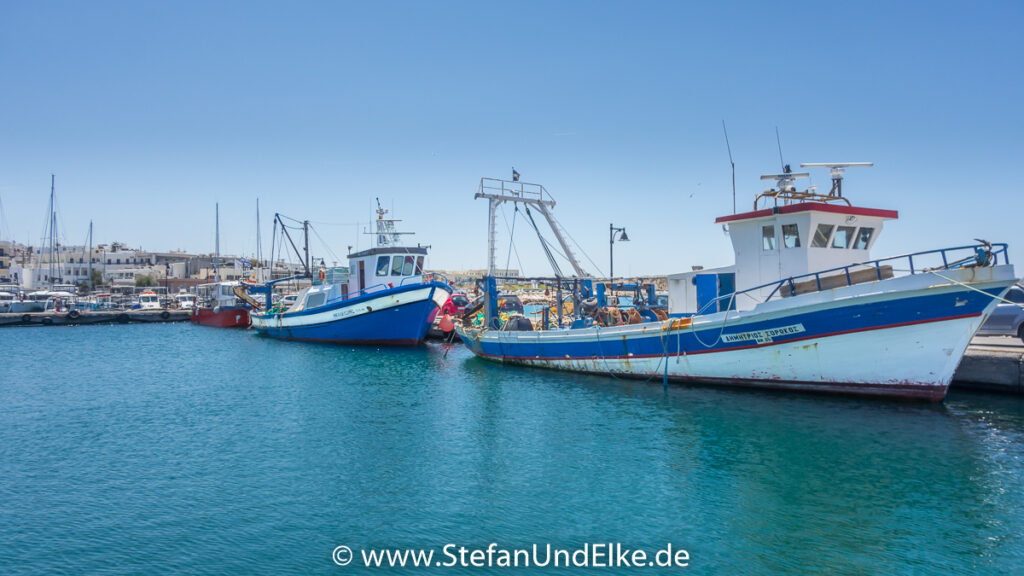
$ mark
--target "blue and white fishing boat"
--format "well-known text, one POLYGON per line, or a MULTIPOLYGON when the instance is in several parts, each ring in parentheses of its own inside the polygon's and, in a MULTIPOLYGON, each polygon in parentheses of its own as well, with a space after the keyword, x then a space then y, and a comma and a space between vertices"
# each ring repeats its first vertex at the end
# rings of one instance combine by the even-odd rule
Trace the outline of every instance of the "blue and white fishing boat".
MULTIPOLYGON (((778 183, 755 198, 753 211, 717 218, 732 239, 736 264, 716 269, 693 271, 669 276, 670 318, 658 321, 592 323, 589 318, 577 318, 573 328, 532 330, 521 321, 502 323, 495 310, 496 281, 486 277, 485 325, 457 327, 458 333, 476 356, 505 363, 624 377, 941 401, 972 337, 1016 278, 1004 244, 982 243, 882 259, 871 259, 870 252, 886 221, 898 218, 897 211, 855 207, 842 194, 843 169, 868 163, 804 164, 830 168, 834 186, 828 194, 796 189, 795 180, 809 175, 789 172, 761 177, 778 183)), ((608 320, 618 314, 595 315, 608 320)))
POLYGON ((270 302, 271 287, 280 280, 266 284, 267 301, 266 312, 252 314, 252 327, 263 334, 280 339, 372 345, 418 345, 424 340, 434 311, 448 299, 452 289, 439 275, 424 274, 427 246, 401 246, 400 237, 406 232, 398 232, 395 225, 398 220, 384 218, 387 212, 378 203, 375 246, 367 250, 349 254, 349 276, 339 282, 331 282, 323 269, 318 272, 318 282, 299 292, 293 305, 285 309, 275 309, 270 302))

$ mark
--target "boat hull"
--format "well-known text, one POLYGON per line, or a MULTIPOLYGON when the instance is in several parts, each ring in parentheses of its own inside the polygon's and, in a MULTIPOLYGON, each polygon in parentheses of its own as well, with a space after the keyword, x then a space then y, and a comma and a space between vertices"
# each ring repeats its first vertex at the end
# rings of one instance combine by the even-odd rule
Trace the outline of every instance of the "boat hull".
POLYGON ((916 275, 771 301, 747 311, 714 314, 681 321, 563 331, 515 332, 460 330, 461 337, 476 355, 505 363, 634 378, 662 378, 674 381, 942 401, 969 341, 997 302, 993 297, 1001 294, 1014 282, 1011 267, 943 271, 945 276, 960 275, 956 284, 931 275, 916 275))
POLYGON ((246 328, 250 326, 250 309, 244 307, 228 306, 221 306, 213 308, 201 307, 193 309, 190 318, 191 322, 204 326, 226 328, 246 328))
POLYGON ((13 301, 10 305, 9 313, 32 313, 45 311, 45 302, 35 301, 13 301))
POLYGON ((350 344, 400 346, 415 346, 423 341, 429 328, 429 316, 446 300, 450 290, 445 284, 428 283, 420 285, 395 288, 292 314, 261 314, 253 316, 253 327, 262 334, 279 339, 350 344))

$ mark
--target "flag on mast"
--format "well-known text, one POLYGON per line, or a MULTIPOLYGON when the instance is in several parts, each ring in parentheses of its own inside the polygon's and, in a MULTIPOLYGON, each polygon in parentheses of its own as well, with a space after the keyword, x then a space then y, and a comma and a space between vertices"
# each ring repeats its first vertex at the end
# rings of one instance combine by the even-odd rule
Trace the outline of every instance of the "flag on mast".
POLYGON ((512 173, 512 178, 513 182, 518 182, 520 178, 520 174, 516 171, 514 167, 513 166, 512 173))

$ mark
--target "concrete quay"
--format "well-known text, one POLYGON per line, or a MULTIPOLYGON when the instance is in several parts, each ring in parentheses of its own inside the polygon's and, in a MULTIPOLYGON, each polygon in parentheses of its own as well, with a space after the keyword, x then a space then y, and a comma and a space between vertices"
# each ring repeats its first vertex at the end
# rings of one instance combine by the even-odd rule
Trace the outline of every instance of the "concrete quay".
POLYGON ((38 326, 61 325, 80 325, 106 323, 122 324, 139 323, 179 322, 188 321, 191 312, 187 310, 133 310, 115 311, 81 311, 66 313, 47 312, 14 314, 10 313, 0 314, 0 326, 38 326))
POLYGON ((955 389, 975 390, 1024 395, 1024 342, 1014 337, 976 337, 968 348, 955 374, 951 387, 955 389))

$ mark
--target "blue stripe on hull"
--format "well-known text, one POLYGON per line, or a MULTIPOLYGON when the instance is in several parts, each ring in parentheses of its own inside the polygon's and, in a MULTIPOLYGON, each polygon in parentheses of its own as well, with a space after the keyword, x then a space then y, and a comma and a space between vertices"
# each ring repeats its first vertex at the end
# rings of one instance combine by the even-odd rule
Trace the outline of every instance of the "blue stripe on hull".
MULTIPOLYGON (((464 337, 465 343, 477 354, 511 360, 519 358, 532 360, 540 359, 645 357, 730 351, 845 333, 909 324, 931 322, 956 317, 967 317, 981 315, 993 297, 973 290, 962 290, 836 307, 809 312, 796 312, 769 320, 726 324, 724 331, 719 323, 697 329, 696 334, 687 326, 670 332, 661 330, 661 324, 649 323, 647 333, 640 336, 639 325, 616 329, 601 329, 602 334, 592 331, 593 337, 582 341, 560 342, 555 338, 539 338, 532 332, 503 332, 498 340, 486 339, 478 341, 464 337), (748 332, 783 329, 798 324, 803 327, 803 331, 773 337, 771 342, 757 343, 753 340, 725 341, 725 337, 748 332)), ((996 288, 987 291, 996 297, 1004 288, 996 288)))
POLYGON ((313 325, 278 328, 259 329, 260 332, 269 336, 282 339, 357 344, 402 345, 416 345, 423 341, 429 328, 428 316, 437 305, 429 298, 424 300, 384 309, 343 319, 313 325))

